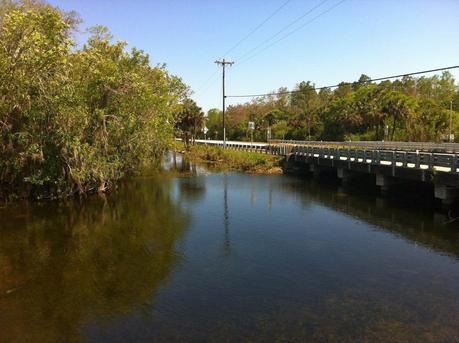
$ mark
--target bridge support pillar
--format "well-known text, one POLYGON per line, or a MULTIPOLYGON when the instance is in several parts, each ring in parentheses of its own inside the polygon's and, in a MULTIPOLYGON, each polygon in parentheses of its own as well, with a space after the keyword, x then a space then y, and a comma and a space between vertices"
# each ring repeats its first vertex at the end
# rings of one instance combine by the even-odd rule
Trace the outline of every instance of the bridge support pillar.
POLYGON ((311 163, 310 165, 309 163, 309 170, 312 174, 314 178, 319 177, 321 171, 320 167, 316 165, 311 163))
POLYGON ((376 198, 375 203, 375 207, 379 210, 387 208, 387 207, 389 204, 389 202, 387 198, 381 197, 380 196, 376 198))
POLYGON ((351 171, 343 168, 337 168, 337 175, 338 179, 340 179, 342 183, 347 183, 351 181, 353 175, 351 171))
POLYGON ((376 174, 376 185, 379 186, 382 193, 386 193, 391 189, 393 185, 397 183, 393 177, 388 176, 380 174, 376 174))
MULTIPOLYGON (((433 221, 434 225, 439 226, 443 225, 449 220, 447 215, 444 213, 438 212, 434 212, 433 217, 433 221)), ((421 229, 423 229, 422 227, 421 229)))
POLYGON ((443 205, 449 205, 453 203, 455 199, 459 198, 459 188, 455 187, 453 187, 441 184, 435 184, 434 187, 434 194, 435 198, 440 199, 443 205))

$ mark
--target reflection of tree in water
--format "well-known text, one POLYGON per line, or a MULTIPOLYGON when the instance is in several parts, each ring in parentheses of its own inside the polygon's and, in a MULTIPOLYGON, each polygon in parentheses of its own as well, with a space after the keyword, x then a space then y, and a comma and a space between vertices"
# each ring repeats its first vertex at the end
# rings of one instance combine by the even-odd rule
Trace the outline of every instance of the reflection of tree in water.
POLYGON ((91 319, 107 317, 132 311, 151 299, 173 269, 178 259, 174 246, 183 233, 186 223, 186 216, 177 209, 170 197, 170 183, 163 180, 144 179, 129 182, 105 199, 94 197, 87 199, 83 203, 52 204, 5 210, 1 213, 0 266, 0 322, 2 340, 13 341, 19 337, 31 342, 52 341, 69 341, 68 337, 77 337, 79 328, 91 319))
POLYGON ((202 199, 206 191, 206 183, 205 179, 198 177, 194 177, 190 178, 184 178, 180 179, 179 184, 180 196, 180 200, 185 200, 189 202, 194 202, 202 199))
POLYGON ((171 152, 165 155, 162 165, 163 170, 167 171, 169 175, 173 175, 181 177, 196 176, 204 174, 208 174, 208 169, 205 163, 196 163, 192 161, 182 154, 174 152, 171 152))

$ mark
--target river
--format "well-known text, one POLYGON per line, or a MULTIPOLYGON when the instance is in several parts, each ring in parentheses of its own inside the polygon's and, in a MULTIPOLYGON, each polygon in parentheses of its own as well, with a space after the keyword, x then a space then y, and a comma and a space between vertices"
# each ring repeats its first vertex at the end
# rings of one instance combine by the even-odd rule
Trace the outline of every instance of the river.
POLYGON ((459 222, 449 213, 436 213, 429 208, 379 197, 377 194, 348 192, 333 184, 292 176, 255 176, 232 172, 211 172, 203 167, 190 165, 179 159, 177 168, 167 164, 168 171, 157 175, 141 176, 122 182, 118 189, 104 196, 92 196, 82 200, 37 203, 19 202, 0 207, 0 342, 378 342, 459 342, 459 222))

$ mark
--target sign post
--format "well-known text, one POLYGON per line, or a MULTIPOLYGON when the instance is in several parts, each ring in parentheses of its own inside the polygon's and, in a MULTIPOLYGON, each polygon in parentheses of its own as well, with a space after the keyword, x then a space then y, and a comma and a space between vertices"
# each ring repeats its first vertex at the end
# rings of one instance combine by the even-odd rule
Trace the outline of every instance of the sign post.
POLYGON ((251 136, 251 141, 253 144, 253 132, 255 128, 255 123, 251 121, 249 121, 248 124, 248 129, 250 130, 251 136))
POLYGON ((209 130, 205 125, 202 129, 202 131, 204 134, 204 139, 207 140, 207 134, 209 130))

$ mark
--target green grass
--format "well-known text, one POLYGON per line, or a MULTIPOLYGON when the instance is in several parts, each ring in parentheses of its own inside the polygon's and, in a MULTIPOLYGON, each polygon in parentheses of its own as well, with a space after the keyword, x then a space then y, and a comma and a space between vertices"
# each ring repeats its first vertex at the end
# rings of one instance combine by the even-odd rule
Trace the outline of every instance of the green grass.
POLYGON ((243 151, 228 149, 224 149, 221 147, 198 145, 185 148, 185 155, 191 159, 210 163, 218 167, 226 169, 238 170, 250 173, 266 174, 279 173, 283 172, 280 168, 283 157, 270 155, 254 152, 243 151))

